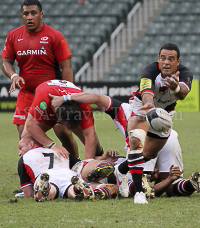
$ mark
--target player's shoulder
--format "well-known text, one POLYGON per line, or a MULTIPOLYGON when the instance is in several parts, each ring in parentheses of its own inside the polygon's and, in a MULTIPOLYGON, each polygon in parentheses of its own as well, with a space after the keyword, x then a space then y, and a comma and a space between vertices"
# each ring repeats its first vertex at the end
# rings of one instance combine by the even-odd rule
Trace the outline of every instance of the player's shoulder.
POLYGON ((153 62, 151 63, 144 68, 146 70, 153 71, 157 73, 161 72, 160 71, 159 67, 159 63, 157 62, 153 62))
POLYGON ((26 160, 30 160, 28 159, 32 160, 35 156, 36 157, 41 154, 42 154, 43 149, 46 149, 42 147, 37 147, 39 148, 35 148, 30 150, 23 155, 23 159, 26 160))
POLYGON ((187 67, 182 64, 179 64, 178 69, 179 73, 180 71, 180 75, 183 74, 188 74, 186 75, 193 78, 193 74, 187 67))
POLYGON ((26 30, 26 29, 25 25, 23 25, 10 31, 9 34, 10 36, 14 36, 20 34, 26 30))
POLYGON ((142 78, 150 78, 152 79, 157 77, 160 73, 159 63, 157 62, 152 62, 152 63, 148 65, 143 69, 142 74, 142 78))

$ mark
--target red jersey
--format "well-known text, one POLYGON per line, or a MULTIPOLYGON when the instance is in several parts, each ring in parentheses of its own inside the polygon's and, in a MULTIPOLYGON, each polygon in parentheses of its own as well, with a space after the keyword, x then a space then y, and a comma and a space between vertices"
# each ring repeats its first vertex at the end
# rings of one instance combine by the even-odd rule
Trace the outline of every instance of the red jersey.
POLYGON ((31 33, 27 30, 25 25, 18 28, 12 31, 8 34, 2 55, 3 58, 16 59, 18 63, 20 70, 20 76, 24 78, 25 82, 23 89, 33 93, 38 85, 48 80, 56 79, 56 70, 58 70, 58 63, 63 61, 72 57, 72 53, 68 44, 68 42, 62 33, 47 25, 43 24, 42 30, 36 33, 31 33))
MULTIPOLYGON (((30 106, 29 112, 38 122, 42 122, 52 127, 56 124, 58 120, 55 113, 53 111, 51 107, 51 100, 53 100, 49 97, 49 93, 56 96, 60 96, 68 94, 79 93, 83 92, 81 89, 72 83, 67 81, 61 80, 51 80, 46 82, 45 82, 40 85, 36 88, 36 93, 31 108, 30 106)), ((79 104, 80 107, 82 111, 82 119, 80 125, 82 129, 85 129, 94 126, 94 119, 93 117, 92 106, 88 104, 79 104)))

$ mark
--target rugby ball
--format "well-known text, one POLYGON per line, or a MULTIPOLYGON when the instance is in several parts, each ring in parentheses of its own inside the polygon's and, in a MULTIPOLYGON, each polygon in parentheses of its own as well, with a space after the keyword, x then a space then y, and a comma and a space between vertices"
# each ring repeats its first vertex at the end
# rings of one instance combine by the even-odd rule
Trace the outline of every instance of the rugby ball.
POLYGON ((161 108, 154 108, 149 110, 146 116, 146 119, 150 127, 154 130, 158 132, 165 132, 169 130, 172 126, 172 119, 168 112, 161 108))

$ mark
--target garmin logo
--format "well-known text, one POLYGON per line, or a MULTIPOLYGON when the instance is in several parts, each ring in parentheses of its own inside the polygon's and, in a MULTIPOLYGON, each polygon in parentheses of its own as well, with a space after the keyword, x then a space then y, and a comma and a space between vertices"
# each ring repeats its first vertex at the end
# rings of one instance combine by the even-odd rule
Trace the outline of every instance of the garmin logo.
POLYGON ((25 51, 19 51, 18 50, 17 55, 21 56, 26 55, 47 55, 47 54, 46 50, 27 50, 25 51))

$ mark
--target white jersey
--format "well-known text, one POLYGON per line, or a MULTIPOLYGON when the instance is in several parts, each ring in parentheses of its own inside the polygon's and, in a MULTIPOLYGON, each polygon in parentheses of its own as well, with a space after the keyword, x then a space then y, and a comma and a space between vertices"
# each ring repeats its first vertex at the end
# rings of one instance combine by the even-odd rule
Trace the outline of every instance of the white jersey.
POLYGON ((155 81, 154 102, 155 106, 155 107, 159 107, 165 109, 165 107, 170 105, 176 102, 177 100, 177 99, 173 93, 171 93, 170 89, 163 83, 168 82, 163 78, 162 77, 160 73, 156 78, 155 81))
POLYGON ((18 165, 18 172, 20 177, 21 185, 22 188, 26 186, 34 183, 36 178, 42 173, 47 172, 52 169, 54 170, 58 170, 64 168, 70 169, 69 168, 69 160, 63 157, 58 155, 57 152, 51 149, 44 148, 42 147, 38 147, 40 148, 33 149, 29 151, 20 158, 18 165))

